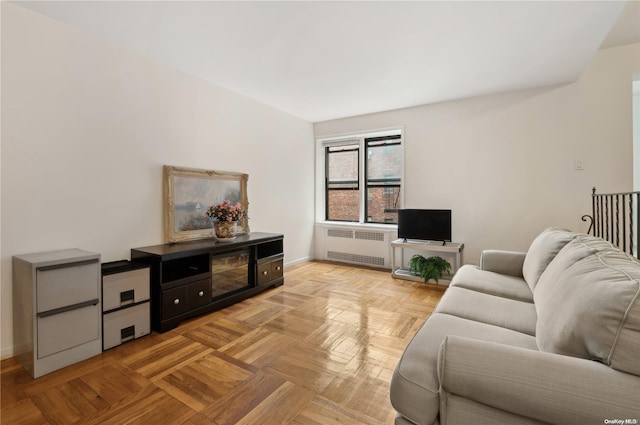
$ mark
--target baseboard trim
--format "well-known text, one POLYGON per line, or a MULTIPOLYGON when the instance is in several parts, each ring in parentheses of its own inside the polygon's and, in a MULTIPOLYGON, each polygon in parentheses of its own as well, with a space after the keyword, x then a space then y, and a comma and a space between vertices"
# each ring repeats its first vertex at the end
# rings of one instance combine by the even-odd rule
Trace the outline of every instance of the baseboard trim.
POLYGON ((303 257, 290 262, 285 263, 284 267, 291 266, 306 262, 313 260, 314 258, 310 256, 305 256, 307 257, 303 257))
POLYGON ((14 357, 14 347, 12 346, 8 347, 6 347, 1 350, 0 351, 0 360, 3 360, 14 357))

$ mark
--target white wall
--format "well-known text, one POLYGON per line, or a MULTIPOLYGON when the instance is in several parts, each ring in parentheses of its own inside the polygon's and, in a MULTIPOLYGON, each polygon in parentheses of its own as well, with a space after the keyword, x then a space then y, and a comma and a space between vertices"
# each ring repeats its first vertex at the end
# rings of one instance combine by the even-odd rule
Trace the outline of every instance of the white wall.
POLYGON ((2 59, 1 256, 1 348, 3 358, 12 353, 12 304, 11 255, 74 247, 100 252, 103 262, 129 258, 130 248, 163 243, 162 168, 163 164, 249 173, 250 226, 253 231, 280 232, 285 233, 285 262, 291 263, 309 258, 312 245, 313 226, 314 142, 312 124, 159 64, 17 6, 2 2, 2 59))
POLYGON ((591 187, 596 186, 599 192, 632 190, 632 133, 631 86, 633 74, 640 70, 640 43, 599 51, 578 82, 569 85, 516 92, 411 108, 314 124, 315 137, 320 137, 403 125, 405 140, 405 208, 451 208, 453 212, 453 240, 465 243, 465 262, 478 264, 480 251, 485 248, 526 250, 534 236, 548 226, 559 226, 585 232, 588 226, 579 219, 584 214, 589 214, 591 187), (584 171, 574 171, 574 160, 582 160, 584 171))

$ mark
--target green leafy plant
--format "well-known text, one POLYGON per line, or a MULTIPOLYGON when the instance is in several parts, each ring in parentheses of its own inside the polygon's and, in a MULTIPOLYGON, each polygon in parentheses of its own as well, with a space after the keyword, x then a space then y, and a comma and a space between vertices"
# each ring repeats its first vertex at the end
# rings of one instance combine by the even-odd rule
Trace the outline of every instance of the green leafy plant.
POLYGON ((437 283, 442 274, 447 273, 451 270, 451 264, 441 257, 437 256, 434 256, 426 258, 421 255, 415 254, 409 261, 409 270, 412 275, 424 277, 425 283, 432 279, 437 283))

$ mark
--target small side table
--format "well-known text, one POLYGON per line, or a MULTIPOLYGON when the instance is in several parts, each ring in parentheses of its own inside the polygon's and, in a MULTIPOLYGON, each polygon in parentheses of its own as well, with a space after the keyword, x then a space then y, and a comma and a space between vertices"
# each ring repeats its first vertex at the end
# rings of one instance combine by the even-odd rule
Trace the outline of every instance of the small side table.
MULTIPOLYGON (((422 282, 424 281, 422 277, 412 275, 407 268, 404 267, 404 250, 407 249, 411 250, 438 253, 444 253, 453 256, 453 261, 451 273, 451 278, 462 265, 463 255, 464 243, 452 242, 433 241, 421 240, 409 240, 397 239, 391 243, 392 248, 391 259, 392 277, 394 278, 422 282), (396 256, 398 249, 400 252, 400 261, 398 265, 396 262, 396 256)), ((439 285, 449 285, 450 279, 440 278, 438 282, 439 285)))

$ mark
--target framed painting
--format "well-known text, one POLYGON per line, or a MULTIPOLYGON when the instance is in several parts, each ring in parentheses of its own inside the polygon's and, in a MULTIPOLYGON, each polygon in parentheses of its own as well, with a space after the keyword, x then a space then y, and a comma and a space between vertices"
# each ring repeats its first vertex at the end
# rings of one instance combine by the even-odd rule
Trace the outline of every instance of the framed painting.
MULTIPOLYGON (((165 165, 163 169, 164 185, 164 206, 165 242, 172 243, 214 237, 213 219, 208 217, 206 213, 209 207, 228 200, 235 204, 239 202, 243 210, 248 212, 247 184, 248 180, 248 174, 187 168, 165 165)), ((248 213, 243 218, 237 222, 236 234, 249 233, 248 213)))

